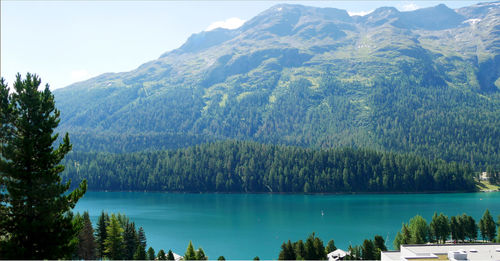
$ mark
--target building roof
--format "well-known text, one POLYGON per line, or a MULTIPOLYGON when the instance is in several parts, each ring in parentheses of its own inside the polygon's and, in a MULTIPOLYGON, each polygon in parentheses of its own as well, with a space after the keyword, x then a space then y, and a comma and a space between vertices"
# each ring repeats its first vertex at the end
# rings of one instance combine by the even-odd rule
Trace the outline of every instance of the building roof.
POLYGON ((484 244, 433 244, 411 245, 401 245, 401 251, 382 251, 382 260, 392 261, 393 260, 421 260, 419 261, 435 259, 436 260, 444 255, 448 256, 448 253, 453 252, 461 252, 467 254, 467 260, 500 260, 500 244, 496 243, 488 243, 484 244))
POLYGON ((344 258, 350 252, 347 252, 341 249, 338 249, 334 251, 327 254, 328 260, 338 260, 340 258, 344 258))

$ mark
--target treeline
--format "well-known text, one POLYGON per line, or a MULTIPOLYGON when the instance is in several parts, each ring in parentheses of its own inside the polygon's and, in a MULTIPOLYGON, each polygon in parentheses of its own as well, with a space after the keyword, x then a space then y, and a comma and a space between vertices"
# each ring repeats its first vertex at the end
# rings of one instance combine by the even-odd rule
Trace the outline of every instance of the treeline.
POLYGON ((348 253, 344 259, 347 260, 381 260, 381 252, 388 250, 385 244, 385 241, 382 236, 376 235, 373 240, 369 239, 364 240, 362 245, 354 245, 356 246, 349 245, 347 253, 348 253))
MULTIPOLYGON (((333 240, 330 240, 325 248, 322 240, 315 236, 314 231, 305 241, 299 240, 293 243, 289 240, 283 243, 277 260, 328 260, 328 254, 336 250, 337 250, 333 240)), ((373 240, 369 239, 365 239, 362 246, 350 246, 345 256, 341 257, 340 260, 380 260, 381 256, 381 251, 387 251, 387 247, 385 245, 385 240, 380 235, 376 235, 373 240)))
MULTIPOLYGON (((442 213, 433 215, 432 220, 429 224, 424 218, 418 215, 410 219, 409 223, 403 223, 401 231, 397 233, 394 242, 394 248, 399 249, 401 244, 424 244, 428 242, 435 243, 444 243, 450 238, 455 242, 464 242, 467 240, 474 243, 477 239, 479 229, 483 241, 500 242, 500 236, 496 238, 497 232, 497 224, 500 224, 500 215, 496 224, 487 208, 480 220, 478 225, 472 217, 465 214, 454 216, 450 218, 442 213)), ((498 229, 500 230, 500 225, 498 229)))
POLYGON ((332 251, 337 250, 332 239, 326 248, 325 247, 322 240, 320 238, 316 237, 314 232, 307 238, 305 244, 301 239, 293 243, 289 240, 283 243, 279 255, 278 260, 323 260, 327 259, 327 254, 332 251))
POLYGON ((176 150, 122 154, 73 152, 64 159, 65 170, 62 175, 63 179, 75 182, 86 179, 90 189, 99 190, 177 191, 190 192, 284 192, 317 193, 354 192, 412 192, 435 191, 471 191, 475 189, 472 169, 467 165, 428 160, 417 156, 348 148, 320 150, 236 141, 227 141, 207 144, 176 150))
POLYGON ((82 259, 86 260, 105 259, 118 260, 116 259, 141 260, 146 259, 146 239, 145 232, 141 226, 137 231, 134 222, 130 222, 129 218, 121 214, 112 214, 110 217, 107 213, 102 212, 99 218, 95 231, 90 220, 88 212, 84 212, 83 216, 77 213, 74 218, 75 225, 79 228, 78 241, 78 245, 73 256, 74 259, 82 259))
MULTIPOLYGON (((401 245, 409 244, 444 243, 450 238, 456 243, 469 241, 470 242, 477 242, 478 230, 484 242, 500 242, 500 214, 496 224, 488 208, 480 220, 478 225, 472 217, 466 214, 454 216, 450 218, 442 213, 433 215, 432 220, 429 224, 422 216, 418 215, 410 219, 409 223, 403 223, 400 233, 398 232, 394 241, 394 248, 399 250, 401 245), (498 225, 498 237, 497 234, 497 223, 498 225)), ((328 254, 336 250, 333 238, 325 247, 321 239, 315 236, 314 231, 305 241, 299 240, 293 243, 289 240, 281 245, 281 249, 277 260, 328 260, 328 254)), ((380 235, 376 235, 373 239, 365 239, 362 245, 349 245, 348 249, 345 256, 341 257, 342 260, 380 260, 382 251, 388 250, 385 244, 385 240, 380 235)))
MULTIPOLYGON (((150 260, 176 260, 171 249, 167 253, 161 248, 155 256, 155 250, 150 246, 146 252, 146 235, 143 228, 136 229, 135 223, 130 221, 127 216, 119 213, 110 215, 103 211, 99 217, 96 228, 93 227, 87 211, 82 215, 78 212, 73 219, 74 226, 79 230, 78 236, 75 240, 77 241, 75 251, 72 256, 72 259, 85 260, 150 260)), ((186 260, 209 260, 202 248, 195 249, 190 240, 184 258, 186 260)))

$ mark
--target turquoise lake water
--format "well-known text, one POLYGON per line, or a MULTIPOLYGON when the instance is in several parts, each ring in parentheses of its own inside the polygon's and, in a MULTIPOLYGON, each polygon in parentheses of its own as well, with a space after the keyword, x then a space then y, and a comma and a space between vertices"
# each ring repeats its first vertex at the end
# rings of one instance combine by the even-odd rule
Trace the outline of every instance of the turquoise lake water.
POLYGON ((136 223, 136 227, 142 226, 146 233, 148 247, 152 246, 156 251, 172 249, 176 253, 183 255, 190 239, 196 248, 202 247, 210 259, 216 259, 222 254, 227 259, 251 259, 257 255, 262 259, 276 259, 283 241, 305 239, 313 230, 325 243, 333 238, 337 247, 346 249, 349 244, 358 245, 366 238, 373 238, 377 233, 387 239, 386 245, 391 249, 394 236, 401 227, 402 222, 406 222, 416 214, 421 214, 429 223, 434 211, 442 212, 449 216, 465 213, 473 216, 478 222, 487 207, 496 219, 500 212, 500 192, 484 193, 426 194, 366 194, 344 195, 293 195, 271 194, 191 194, 136 192, 87 192, 77 205, 75 211, 89 211, 94 226, 102 209, 110 213, 124 213, 136 223))

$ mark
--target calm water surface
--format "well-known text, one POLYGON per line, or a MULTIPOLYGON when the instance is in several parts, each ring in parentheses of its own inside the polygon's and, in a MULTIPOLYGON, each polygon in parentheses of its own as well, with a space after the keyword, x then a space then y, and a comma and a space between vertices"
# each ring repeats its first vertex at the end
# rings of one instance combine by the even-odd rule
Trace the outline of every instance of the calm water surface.
POLYGON ((136 223, 136 227, 141 226, 145 229, 148 246, 152 246, 156 252, 160 249, 170 250, 183 255, 190 239, 196 248, 202 247, 211 260, 223 255, 228 259, 251 259, 257 255, 262 259, 276 259, 283 241, 304 239, 313 231, 326 242, 333 238, 337 247, 345 249, 351 244, 361 244, 365 238, 372 238, 376 233, 387 239, 386 243, 390 249, 394 238, 401 225, 415 215, 420 214, 429 221, 435 211, 442 212, 449 216, 465 212, 474 217, 477 223, 487 207, 495 218, 500 214, 500 192, 482 193, 428 194, 320 195, 237 194, 189 194, 138 192, 89 192, 78 203, 75 210, 81 212, 88 210, 94 226, 101 211, 112 213, 123 212, 136 223))

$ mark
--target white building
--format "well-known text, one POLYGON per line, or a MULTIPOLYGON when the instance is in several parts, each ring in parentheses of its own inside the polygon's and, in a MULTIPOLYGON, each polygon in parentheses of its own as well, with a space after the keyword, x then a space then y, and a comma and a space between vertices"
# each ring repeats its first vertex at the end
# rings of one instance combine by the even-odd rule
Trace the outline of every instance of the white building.
POLYGON ((174 259, 175 261, 179 261, 184 259, 183 256, 180 255, 174 252, 173 251, 174 259))
POLYGON ((401 245, 400 251, 383 251, 381 254, 381 261, 407 261, 411 260, 420 261, 445 260, 455 261, 458 260, 468 260, 472 261, 479 260, 500 260, 500 243, 488 243, 484 244, 441 244, 401 245))
POLYGON ((348 254, 350 253, 344 251, 340 249, 338 249, 334 251, 327 254, 327 257, 329 261, 332 261, 343 260, 346 256, 348 254))

